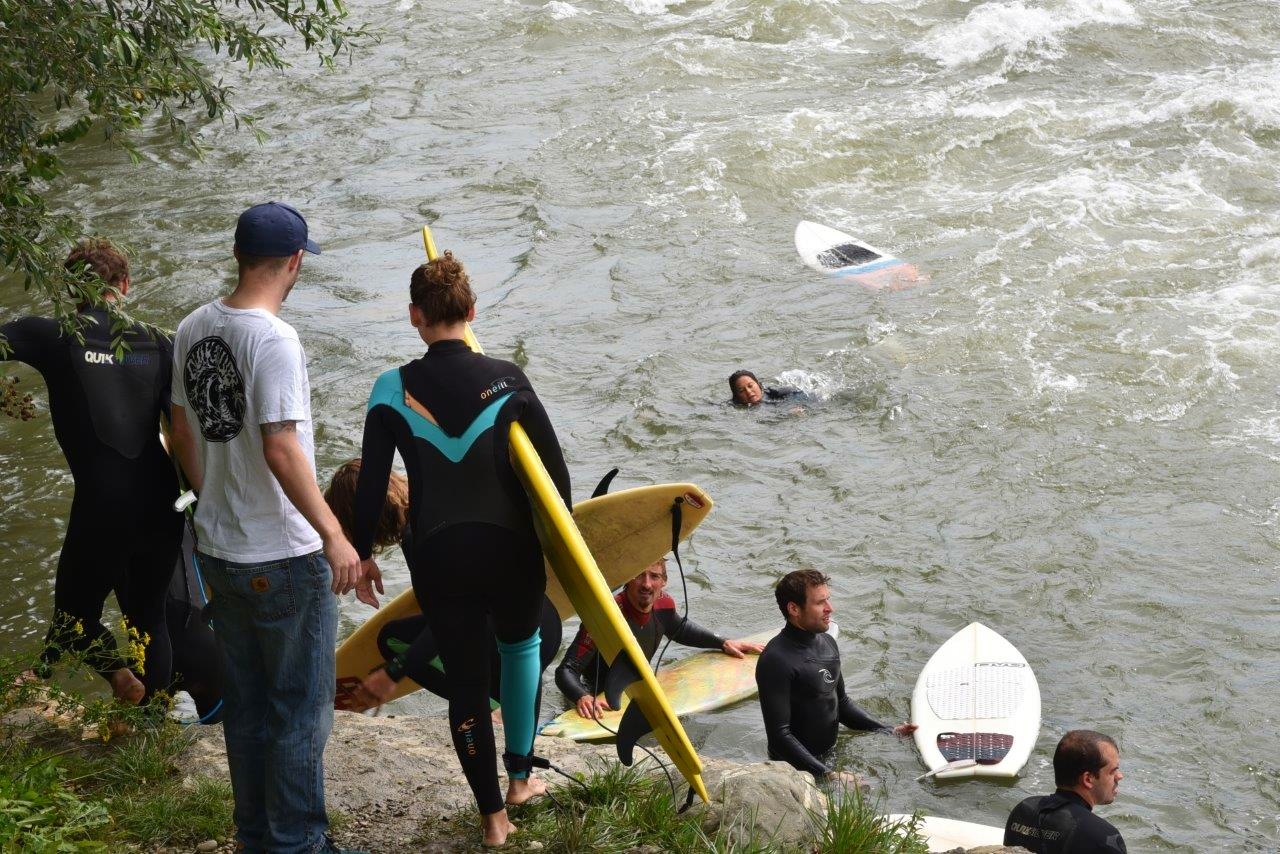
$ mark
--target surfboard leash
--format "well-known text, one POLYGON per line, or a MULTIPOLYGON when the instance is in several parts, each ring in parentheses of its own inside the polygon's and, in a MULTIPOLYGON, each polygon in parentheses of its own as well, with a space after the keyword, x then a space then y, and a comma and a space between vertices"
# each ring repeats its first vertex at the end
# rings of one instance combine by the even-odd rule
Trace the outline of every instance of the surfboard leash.
MULTIPOLYGON (((682 583, 683 598, 683 611, 678 632, 688 621, 688 604, 689 600, 687 582, 679 552, 679 546, 683 524, 682 506, 684 502, 683 495, 674 499, 670 510, 672 519, 671 550, 675 558, 682 583)), ((677 788, 669 768, 653 751, 638 743, 634 744, 658 766, 666 777, 671 793, 673 805, 678 802, 677 788)), ((602 479, 593 497, 605 494, 617 472, 615 468, 602 479)), ((690 786, 683 805, 676 810, 680 815, 690 808, 695 795, 694 788, 690 786)), ((653 668, 656 675, 672 639, 669 635, 653 668)), ((597 652, 595 685, 600 685, 603 656, 597 652)), ((617 739, 619 733, 605 724, 597 717, 594 723, 617 739)), ((585 784, 548 762, 549 768, 587 788, 585 784)))
MULTIPOLYGON (((689 598, 686 578, 684 573, 679 551, 680 536, 682 531, 682 506, 684 502, 683 496, 679 496, 674 499, 670 510, 672 521, 672 545, 671 550, 676 562, 682 584, 683 604, 683 611, 677 631, 682 631, 688 621, 689 598)), ((667 650, 673 638, 670 634, 666 639, 652 670, 656 675, 663 662, 667 650)))

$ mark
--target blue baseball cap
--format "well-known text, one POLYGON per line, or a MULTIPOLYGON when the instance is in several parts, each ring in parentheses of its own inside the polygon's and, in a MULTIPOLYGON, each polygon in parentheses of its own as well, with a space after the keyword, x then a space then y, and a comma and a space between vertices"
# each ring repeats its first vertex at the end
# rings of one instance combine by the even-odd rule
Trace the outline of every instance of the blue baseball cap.
POLYGON ((265 257, 284 257, 292 255, 301 249, 316 255, 321 253, 320 246, 308 238, 308 227, 305 219, 296 209, 286 204, 273 201, 251 207, 239 216, 235 233, 235 246, 243 254, 265 257))

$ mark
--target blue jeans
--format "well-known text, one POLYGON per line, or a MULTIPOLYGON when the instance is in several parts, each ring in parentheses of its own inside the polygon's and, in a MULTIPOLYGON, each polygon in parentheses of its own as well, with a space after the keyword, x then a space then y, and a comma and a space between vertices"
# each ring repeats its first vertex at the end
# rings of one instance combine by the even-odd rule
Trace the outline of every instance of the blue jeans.
POLYGON ((337 601, 330 589, 331 568, 321 551, 309 555, 259 564, 236 564, 199 553, 203 577, 211 589, 212 618, 225 673, 225 708, 224 731, 235 804, 233 813, 238 840, 250 854, 309 854, 327 849, 327 819, 324 800, 323 752, 334 718, 337 601))

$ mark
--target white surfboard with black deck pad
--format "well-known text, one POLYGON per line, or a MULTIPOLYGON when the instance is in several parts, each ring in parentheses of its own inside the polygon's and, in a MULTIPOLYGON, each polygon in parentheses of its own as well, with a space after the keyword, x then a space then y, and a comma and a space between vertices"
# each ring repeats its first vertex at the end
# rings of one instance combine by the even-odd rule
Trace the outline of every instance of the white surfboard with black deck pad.
POLYGON ((920 280, 915 266, 885 251, 878 249, 836 229, 810 221, 801 221, 796 227, 794 239, 797 251, 806 265, 817 271, 858 283, 870 289, 895 289, 911 286, 920 280))
POLYGON ((1040 729, 1041 697, 1032 668, 1022 654, 1004 637, 981 623, 973 622, 955 634, 934 653, 919 675, 912 697, 912 721, 919 726, 913 737, 931 776, 941 779, 976 777, 1015 778, 1034 750, 1040 729))

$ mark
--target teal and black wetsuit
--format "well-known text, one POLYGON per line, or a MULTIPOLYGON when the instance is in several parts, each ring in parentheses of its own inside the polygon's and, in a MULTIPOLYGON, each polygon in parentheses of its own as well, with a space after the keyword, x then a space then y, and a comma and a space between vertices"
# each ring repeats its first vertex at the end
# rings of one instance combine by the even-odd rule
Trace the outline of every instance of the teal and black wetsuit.
POLYGON ((1003 842, 1007 846, 1018 846, 1040 854, 1126 854, 1127 849, 1121 835, 1112 824, 1093 813, 1088 803, 1073 791, 1060 789, 1049 795, 1024 799, 1013 809, 1007 821, 1003 842))
POLYGON ((410 525, 414 533, 410 570, 415 591, 439 647, 450 698, 450 722, 456 752, 483 815, 503 809, 495 771, 496 760, 489 706, 489 652, 496 639, 502 656, 501 689, 508 766, 514 777, 528 776, 527 765, 519 761, 531 754, 536 721, 535 699, 540 681, 538 625, 545 586, 544 564, 527 499, 509 460, 509 428, 514 420, 522 424, 567 506, 570 502, 569 477, 553 428, 527 379, 516 365, 471 352, 460 339, 433 343, 425 356, 379 377, 370 396, 363 441, 362 466, 355 499, 355 546, 362 559, 371 556, 375 526, 383 505, 394 451, 398 450, 404 463, 410 490, 410 525))
POLYGON ((852 729, 892 732, 891 728, 877 721, 852 702, 845 690, 838 647, 830 634, 809 632, 788 623, 778 635, 768 643, 757 664, 756 676, 770 759, 784 761, 821 779, 831 771, 823 759, 835 745, 840 723, 852 729))
POLYGON ((44 375, 54 432, 73 476, 75 491, 55 579, 54 614, 42 659, 52 664, 64 649, 79 650, 104 678, 124 666, 113 636, 101 623, 104 600, 113 589, 129 625, 150 636, 142 680, 148 695, 169 685, 173 658, 165 625, 165 599, 181 540, 182 516, 171 508, 178 491, 174 467, 159 440, 160 415, 168 409, 172 355, 171 342, 139 325, 124 331, 129 348, 120 358, 113 350, 110 319, 104 309, 81 309, 83 343, 63 333, 57 321, 36 317, 21 318, 0 327, 12 350, 8 357, 28 364, 44 375))

